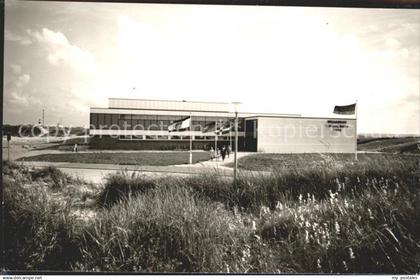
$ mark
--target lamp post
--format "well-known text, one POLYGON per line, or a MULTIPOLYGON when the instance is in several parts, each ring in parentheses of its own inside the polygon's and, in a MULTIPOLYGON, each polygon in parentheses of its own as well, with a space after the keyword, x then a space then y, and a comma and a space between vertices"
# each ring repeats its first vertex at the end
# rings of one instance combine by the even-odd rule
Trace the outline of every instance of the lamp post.
POLYGON ((357 151, 357 124, 358 108, 358 100, 356 100, 355 105, 356 103, 355 108, 355 132, 356 136, 355 153, 355 158, 356 162, 358 160, 357 151))
POLYGON ((10 163, 10 148, 11 134, 9 131, 7 134, 7 138, 8 148, 7 146, 8 150, 8 158, 7 158, 10 163))
POLYGON ((232 103, 234 107, 235 117, 235 122, 234 120, 235 126, 235 143, 234 162, 234 184, 236 184, 237 176, 238 162, 237 158, 238 146, 238 108, 240 103, 238 102, 232 102, 232 103))
POLYGON ((192 130, 192 114, 190 111, 190 128, 189 126, 190 132, 190 146, 189 161, 190 166, 192 163, 192 147, 193 149, 192 143, 192 139, 193 135, 192 130))

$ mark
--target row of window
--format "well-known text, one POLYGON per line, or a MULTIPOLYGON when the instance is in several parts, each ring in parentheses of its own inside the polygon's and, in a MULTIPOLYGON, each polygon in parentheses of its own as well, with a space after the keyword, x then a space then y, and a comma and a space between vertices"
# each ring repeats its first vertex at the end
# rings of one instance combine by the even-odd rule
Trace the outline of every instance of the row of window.
MULTIPOLYGON (((163 131, 167 130, 169 125, 188 116, 172 116, 150 115, 141 115, 119 114, 112 114, 90 113, 90 125, 92 129, 105 129, 118 130, 122 129, 133 130, 150 130, 163 131)), ((192 116, 192 130, 197 131, 202 131, 207 126, 214 124, 215 121, 222 123, 228 120, 229 118, 210 117, 200 116, 192 116)), ((238 130, 243 132, 243 119, 239 119, 238 126, 238 130)))
MULTIPOLYGON (((164 135, 138 135, 140 136, 132 135, 120 135, 119 138, 121 140, 190 140, 190 136, 169 136, 171 137, 164 135)), ((196 136, 192 139, 195 141, 215 141, 215 137, 213 136, 196 136)), ((225 136, 218 136, 217 139, 219 141, 228 141, 233 140, 233 137, 225 136)))

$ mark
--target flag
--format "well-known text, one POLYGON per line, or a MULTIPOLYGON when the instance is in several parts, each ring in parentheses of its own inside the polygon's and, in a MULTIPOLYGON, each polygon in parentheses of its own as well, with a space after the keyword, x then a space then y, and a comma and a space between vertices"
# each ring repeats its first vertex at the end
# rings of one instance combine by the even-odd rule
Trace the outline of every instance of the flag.
POLYGON ((228 120, 224 122, 221 124, 219 121, 217 127, 216 126, 216 122, 213 122, 204 127, 202 131, 203 131, 203 133, 209 132, 213 132, 217 134, 222 134, 226 132, 227 132, 233 128, 232 121, 230 120, 228 120))
POLYGON ((210 132, 216 132, 217 128, 216 127, 216 122, 213 122, 209 124, 204 127, 202 131, 203 133, 210 132))
POLYGON ((231 131, 234 126, 233 127, 233 122, 230 120, 228 120, 224 122, 221 126, 217 132, 217 133, 221 134, 231 131))
POLYGON ((355 114, 356 104, 356 103, 352 104, 343 106, 335 106, 334 109, 333 113, 336 114, 350 115, 355 114))
POLYGON ((191 117, 187 117, 185 118, 175 122, 168 126, 168 132, 174 131, 183 130, 190 127, 191 123, 191 117))

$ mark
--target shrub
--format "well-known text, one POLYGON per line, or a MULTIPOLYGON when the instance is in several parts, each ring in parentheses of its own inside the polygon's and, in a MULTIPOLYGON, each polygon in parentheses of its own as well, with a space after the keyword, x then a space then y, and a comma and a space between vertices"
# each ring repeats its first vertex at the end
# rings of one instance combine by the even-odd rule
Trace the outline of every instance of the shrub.
POLYGON ((47 166, 49 167, 45 167, 38 169, 34 169, 31 173, 31 179, 35 181, 36 180, 42 179, 42 180, 47 182, 49 186, 53 189, 60 189, 67 185, 69 183, 73 181, 71 177, 66 174, 65 174, 60 170, 54 166, 47 166))
POLYGON ((155 188, 156 184, 156 179, 149 179, 141 176, 134 172, 133 172, 131 176, 126 172, 122 171, 115 174, 109 175, 105 178, 105 184, 104 188, 98 196, 97 198, 97 202, 99 206, 109 207, 120 201, 125 200, 133 196, 134 197, 139 195, 151 189, 155 188))
POLYGON ((44 186, 32 183, 29 188, 7 176, 3 180, 4 201, 5 205, 4 212, 4 229, 6 255, 4 268, 14 270, 44 270, 48 269, 63 270, 71 269, 71 263, 80 257, 78 239, 80 235, 76 231, 77 223, 71 215, 68 207, 64 206, 48 197, 47 190, 44 186))
MULTIPOLYGON (((218 272, 389 273, 417 273, 420 268, 420 213, 419 198, 420 174, 412 162, 376 158, 372 160, 366 159, 358 164, 336 167, 329 158, 315 168, 297 169, 278 169, 271 173, 240 174, 236 183, 216 172, 200 176, 151 178, 121 173, 109 176, 97 199, 100 206, 91 221, 82 224, 71 213, 71 200, 59 204, 57 197, 74 197, 80 186, 67 187, 74 179, 67 177, 62 188, 52 190, 46 181, 66 177, 57 169, 33 170, 10 164, 4 169, 5 213, 7 256, 6 269, 45 269, 93 271, 192 272, 218 272)), ((85 194, 92 197, 91 189, 87 188, 85 194)))
POLYGON ((122 204, 118 204, 99 214, 98 219, 87 231, 86 245, 82 261, 78 263, 78 268, 84 270, 170 272, 214 272, 225 271, 227 263, 234 263, 236 254, 247 235, 247 231, 242 224, 236 222, 234 216, 220 205, 199 198, 186 188, 180 188, 176 185, 156 187, 146 192, 141 196, 133 197, 122 204))
POLYGON ((352 273, 414 273, 419 270, 420 226, 420 208, 417 202, 420 197, 419 192, 414 192, 404 186, 392 186, 393 183, 372 181, 371 186, 355 197, 349 198, 338 192, 332 193, 329 201, 318 201, 310 196, 298 202, 292 200, 285 203, 280 203, 277 209, 262 216, 259 222, 258 232, 266 240, 272 244, 284 244, 283 249, 277 253, 289 264, 293 264, 297 272, 352 273))

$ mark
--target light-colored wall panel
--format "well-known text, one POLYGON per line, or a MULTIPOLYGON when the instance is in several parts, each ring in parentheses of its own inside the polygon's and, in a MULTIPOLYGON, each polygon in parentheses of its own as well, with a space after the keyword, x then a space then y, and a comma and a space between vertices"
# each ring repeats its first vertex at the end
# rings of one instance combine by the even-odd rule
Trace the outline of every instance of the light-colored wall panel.
POLYGON ((270 118, 258 117, 258 151, 270 153, 351 153, 355 152, 356 146, 356 132, 354 119, 348 119, 294 118, 270 118), (332 127, 328 127, 329 125, 338 126, 342 125, 341 131, 334 131, 332 127), (341 121, 344 123, 336 123, 341 121))
POLYGON ((195 102, 187 101, 189 102, 178 101, 156 100, 129 99, 128 99, 109 98, 109 108, 134 109, 150 109, 173 110, 187 110, 185 111, 193 110, 208 111, 229 112, 229 103, 213 102, 195 102))

